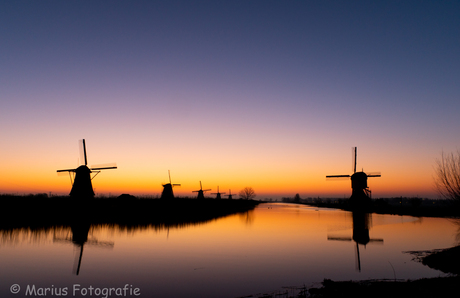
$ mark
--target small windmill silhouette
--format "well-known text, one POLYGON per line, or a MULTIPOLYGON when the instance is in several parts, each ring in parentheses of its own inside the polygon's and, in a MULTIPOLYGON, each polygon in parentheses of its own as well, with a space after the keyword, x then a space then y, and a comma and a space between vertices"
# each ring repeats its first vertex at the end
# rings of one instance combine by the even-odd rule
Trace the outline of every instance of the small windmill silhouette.
POLYGON ((352 153, 353 175, 329 175, 325 178, 351 178, 352 195, 349 199, 357 201, 355 200, 369 199, 371 196, 371 192, 368 187, 367 182, 368 177, 381 177, 381 173, 373 173, 367 174, 363 171, 359 172, 356 171, 357 155, 357 147, 352 147, 352 153))
POLYGON ((200 190, 192 191, 193 192, 197 192, 198 194, 197 199, 204 199, 204 192, 209 191, 211 191, 211 189, 207 189, 203 190, 202 188, 202 184, 200 180, 200 190))
POLYGON ((87 165, 87 159, 85 139, 80 140, 80 149, 81 159, 84 160, 84 164, 74 169, 69 169, 57 170, 58 173, 65 172, 69 172, 69 175, 74 174, 74 178, 72 182, 72 175, 71 178, 72 188, 69 196, 76 197, 82 197, 91 198, 95 196, 92 186, 92 180, 99 174, 101 170, 112 169, 117 169, 116 165, 112 164, 109 166, 92 166, 90 169, 87 165), (91 173, 96 173, 92 178, 91 173))
POLYGON ((224 193, 220 193, 219 190, 219 186, 217 186, 217 193, 210 193, 212 194, 216 194, 216 199, 221 199, 221 194, 225 194, 225 191, 224 193))
POLYGON ((232 192, 231 194, 231 189, 229 189, 229 194, 225 196, 229 197, 228 198, 228 199, 232 199, 233 197, 232 192))
POLYGON ((163 188, 162 194, 161 195, 161 199, 174 199, 173 188, 173 187, 177 186, 181 186, 181 184, 172 184, 171 179, 170 171, 168 169, 169 183, 165 184, 162 184, 163 188))

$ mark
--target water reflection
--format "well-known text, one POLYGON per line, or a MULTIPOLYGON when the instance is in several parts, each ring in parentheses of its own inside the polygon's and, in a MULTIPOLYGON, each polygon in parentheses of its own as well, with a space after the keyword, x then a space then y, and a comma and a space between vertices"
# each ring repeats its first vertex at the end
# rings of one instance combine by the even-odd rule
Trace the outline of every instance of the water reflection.
POLYGON ((359 245, 366 247, 366 245, 370 243, 374 243, 383 244, 383 239, 377 238, 371 239, 369 235, 369 230, 371 226, 371 214, 368 213, 355 211, 352 214, 353 232, 352 237, 340 237, 328 236, 328 240, 337 241, 354 241, 356 245, 355 249, 356 269, 361 273, 361 263, 360 256, 359 245))
POLYGON ((327 278, 335 280, 394 278, 393 265, 398 279, 439 276, 439 272, 415 262, 411 262, 411 256, 401 252, 405 251, 450 247, 455 241, 455 233, 458 226, 447 219, 406 217, 347 212, 292 204, 264 204, 251 211, 193 224, 178 223, 146 224, 133 225, 88 223, 81 219, 65 225, 49 226, 45 228, 26 227, 14 229, 0 229, 1 248, 0 261, 0 297, 5 295, 13 283, 24 284, 33 283, 41 287, 70 287, 74 284, 84 284, 96 287, 122 287, 127 283, 141 289, 142 297, 235 297, 276 290, 288 285, 309 285, 327 278), (386 244, 370 248, 370 244, 383 243, 384 238, 386 244), (353 250, 357 250, 355 271, 353 250), (74 247, 75 255, 68 249, 74 247))
POLYGON ((247 226, 251 225, 254 221, 254 212, 255 211, 251 210, 250 211, 239 213, 239 216, 242 222, 244 222, 247 226))
POLYGON ((86 244, 88 245, 100 247, 112 249, 114 245, 114 241, 100 241, 95 238, 87 239, 91 228, 91 224, 87 222, 80 222, 71 225, 70 230, 70 236, 68 232, 65 237, 59 236, 56 232, 53 238, 53 242, 68 243, 72 243, 76 247, 79 252, 76 258, 73 272, 75 275, 79 275, 82 261, 84 246, 86 244))

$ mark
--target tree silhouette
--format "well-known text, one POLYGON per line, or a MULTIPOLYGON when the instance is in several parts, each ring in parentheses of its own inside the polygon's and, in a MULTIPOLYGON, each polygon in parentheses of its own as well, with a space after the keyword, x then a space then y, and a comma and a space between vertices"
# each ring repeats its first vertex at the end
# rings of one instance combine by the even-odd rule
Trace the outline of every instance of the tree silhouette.
POLYGON ((241 198, 247 200, 249 200, 255 198, 256 195, 254 189, 251 187, 245 187, 244 189, 239 192, 240 199, 241 198))
POLYGON ((301 199, 299 194, 297 193, 294 198, 294 202, 296 203, 300 203, 300 199, 301 199))
POLYGON ((443 198, 456 201, 458 203, 460 203, 460 149, 456 153, 446 154, 442 151, 441 158, 436 160, 435 175, 434 179, 436 187, 439 193, 443 198))

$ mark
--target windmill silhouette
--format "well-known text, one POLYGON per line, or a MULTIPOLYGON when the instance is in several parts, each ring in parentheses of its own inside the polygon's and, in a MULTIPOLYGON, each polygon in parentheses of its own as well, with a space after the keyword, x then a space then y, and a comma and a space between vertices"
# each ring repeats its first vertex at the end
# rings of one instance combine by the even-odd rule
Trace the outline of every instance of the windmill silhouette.
POLYGON ((351 178, 351 182, 352 194, 350 198, 351 203, 357 207, 369 200, 371 196, 371 192, 368 187, 367 182, 368 177, 381 177, 380 173, 373 173, 367 174, 363 171, 359 172, 356 171, 357 155, 357 147, 353 147, 352 153, 353 175, 329 175, 325 178, 351 178))
POLYGON ((217 186, 217 193, 210 193, 212 194, 216 194, 216 199, 221 199, 221 194, 225 194, 225 191, 224 193, 220 193, 219 190, 219 186, 217 186))
POLYGON ((231 193, 231 189, 229 189, 229 194, 225 196, 229 197, 228 198, 228 199, 232 199, 233 197, 233 195, 231 193))
POLYGON ((200 190, 192 191, 193 192, 197 192, 198 194, 197 199, 204 199, 204 192, 209 191, 211 191, 211 189, 207 189, 203 190, 202 188, 202 184, 200 180, 200 190))
POLYGON ((99 241, 96 239, 88 239, 88 235, 90 230, 91 225, 88 223, 79 223, 77 224, 71 224, 71 230, 72 236, 68 235, 68 234, 64 237, 59 237, 54 234, 53 241, 54 242, 71 243, 75 245, 75 247, 80 248, 80 251, 78 257, 78 262, 76 258, 74 269, 74 273, 79 276, 82 261, 83 253, 83 249, 85 244, 104 248, 113 248, 114 243, 110 241, 99 241))
POLYGON ((175 186, 181 186, 181 184, 172 184, 171 179, 170 172, 168 169, 169 183, 165 184, 162 184, 163 188, 162 194, 161 195, 161 199, 174 199, 173 188, 175 186))
POLYGON ((95 178, 99 174, 101 170, 110 169, 114 169, 118 168, 114 165, 110 166, 97 166, 89 168, 87 165, 87 159, 85 139, 82 139, 80 145, 80 153, 85 164, 80 166, 74 169, 69 169, 57 170, 58 173, 63 172, 68 172, 71 177, 72 188, 70 194, 71 197, 78 197, 93 198, 95 194, 94 193, 91 180, 95 178), (71 172, 74 176, 73 182, 72 179, 71 172), (91 173, 96 173, 92 178, 91 173))
POLYGON ((361 263, 360 259, 359 244, 365 247, 370 243, 384 244, 383 243, 384 240, 379 238, 377 239, 371 239, 369 235, 369 226, 370 216, 368 213, 360 212, 353 212, 352 216, 353 218, 353 233, 352 237, 338 237, 328 236, 328 240, 341 241, 354 241, 356 244, 356 269, 361 272, 361 263))

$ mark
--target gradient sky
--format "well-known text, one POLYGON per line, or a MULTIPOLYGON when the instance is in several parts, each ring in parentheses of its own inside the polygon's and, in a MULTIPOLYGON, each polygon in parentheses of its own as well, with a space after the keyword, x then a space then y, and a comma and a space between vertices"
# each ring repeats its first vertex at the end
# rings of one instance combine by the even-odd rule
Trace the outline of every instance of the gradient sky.
POLYGON ((350 196, 350 181, 326 181, 325 175, 352 173, 351 147, 358 146, 358 169, 382 174, 382 178, 369 178, 369 185, 375 197, 398 196, 436 196, 433 183, 435 161, 443 152, 452 152, 460 148, 460 1, 1 1, 0 6, 0 193, 49 192, 67 194, 71 188, 69 176, 57 176, 56 170, 79 165, 78 139, 86 139, 89 165, 117 162, 118 169, 101 172, 92 182, 96 193, 159 195, 171 169, 173 183, 181 183, 175 195, 192 195, 202 181, 203 187, 236 193, 245 186, 253 186, 259 198, 283 196, 350 196))

